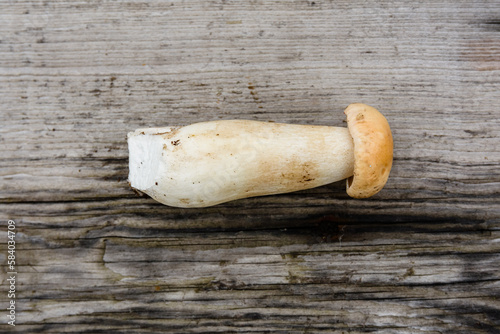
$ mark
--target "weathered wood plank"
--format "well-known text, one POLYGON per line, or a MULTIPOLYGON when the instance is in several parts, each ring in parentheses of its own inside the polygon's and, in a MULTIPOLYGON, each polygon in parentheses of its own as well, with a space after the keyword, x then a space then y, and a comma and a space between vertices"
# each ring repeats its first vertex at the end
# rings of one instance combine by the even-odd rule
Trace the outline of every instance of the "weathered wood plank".
MULTIPOLYGON (((14 69, 7 70, 2 83, 10 98, 16 96, 17 103, 7 103, 2 137, 10 162, 4 166, 2 197, 7 201, 82 199, 96 198, 100 189, 103 196, 123 196, 130 193, 125 181, 127 153, 124 138, 126 132, 139 126, 190 123, 195 121, 222 118, 252 118, 290 122, 341 125, 343 107, 350 102, 362 99, 379 107, 391 121, 396 140, 394 169, 386 191, 380 195, 393 217, 400 213, 394 209, 401 199, 434 199, 411 211, 416 215, 441 217, 431 205, 439 202, 441 215, 454 217, 456 203, 474 198, 497 198, 500 176, 495 167, 500 159, 496 143, 500 126, 496 117, 491 117, 497 102, 498 81, 491 71, 473 71, 471 57, 443 60, 433 66, 430 59, 421 59, 410 67, 383 48, 379 50, 394 68, 380 65, 380 59, 363 58, 366 63, 362 66, 339 67, 339 56, 357 59, 349 47, 335 48, 328 44, 319 48, 324 55, 336 55, 327 63, 309 59, 297 69, 287 61, 279 64, 267 63, 261 72, 246 68, 244 64, 223 64, 221 71, 185 68, 181 73, 169 72, 184 66, 174 60, 152 70, 121 70, 111 67, 109 76, 101 72, 109 67, 90 70, 75 63, 68 75, 56 68, 68 68, 63 62, 53 69, 38 64, 22 67, 13 75, 14 69), (52 162, 57 159, 62 167, 54 173, 52 162), (262 78, 253 78, 243 73, 261 74, 262 78), (124 71, 122 76, 114 70, 124 71)), ((450 50, 450 45, 434 45, 433 37, 420 41, 442 56, 450 50)), ((498 207, 494 203, 484 203, 495 211, 486 215, 479 213, 466 215, 471 219, 488 219, 498 216, 498 207)), ((48 38, 42 45, 55 45, 53 50, 46 50, 47 55, 59 50, 61 42, 51 43, 48 38)), ((477 24, 468 24, 477 33, 492 34, 477 24)), ((37 48, 36 44, 10 42, 13 46, 37 48)), ((464 31, 452 41, 458 45, 468 34, 464 31)), ((74 59, 72 47, 66 45, 61 54, 70 53, 74 59)), ((366 202, 354 201, 351 206, 364 206, 366 202)), ((6 58, 6 66, 16 65, 6 58)), ((19 51, 5 54, 19 56, 19 51)), ((177 47, 186 48, 181 42, 177 47)), ((53 61, 61 61, 58 55, 53 61)), ((312 46, 302 45, 305 50, 312 46)), ((494 57, 489 63, 496 64, 494 57)))
POLYGON ((485 233, 476 227, 469 232, 453 224, 439 232, 433 224, 405 224, 405 231, 390 225, 349 225, 340 227, 325 220, 312 225, 284 230, 171 232, 167 230, 127 228, 119 224, 91 231, 72 239, 73 244, 68 247, 43 244, 42 238, 28 237, 22 239, 19 253, 31 260, 21 267, 24 297, 17 301, 23 306, 23 313, 34 330, 81 332, 81 323, 89 323, 96 330, 176 331, 288 331, 292 332, 346 330, 356 332, 383 329, 393 332, 411 332, 413 327, 429 332, 483 329, 492 333, 498 325, 499 295, 498 264, 500 253, 498 231, 485 233))
MULTIPOLYGON (((17 224, 17 326, 13 329, 2 323, 1 330, 44 333, 79 332, 110 333, 201 332, 343 333, 497 333, 500 329, 499 283, 500 164, 500 39, 497 1, 236 1, 181 1, 4 2, 0 4, 0 83, 2 106, 0 116, 0 220, 14 219, 17 224), (141 126, 180 125, 215 119, 251 119, 293 123, 344 126, 342 110, 352 101, 374 105, 386 115, 394 132, 395 158, 390 180, 382 192, 366 201, 349 199, 342 182, 291 194, 245 199, 204 209, 169 208, 132 192, 127 184, 128 160, 125 133, 141 126)), ((0 261, 5 264, 7 255, 3 246, 0 261)), ((0 270, 0 279, 5 283, 7 270, 0 270)), ((6 245, 6 233, 0 233, 1 245, 6 245)))

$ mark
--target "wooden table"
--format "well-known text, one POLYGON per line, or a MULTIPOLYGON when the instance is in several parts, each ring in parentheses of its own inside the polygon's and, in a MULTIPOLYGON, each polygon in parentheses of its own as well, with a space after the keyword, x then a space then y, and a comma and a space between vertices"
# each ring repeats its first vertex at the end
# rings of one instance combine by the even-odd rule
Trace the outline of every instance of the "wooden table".
POLYGON ((46 333, 369 333, 500 333, 500 1, 228 1, 112 1, 98 1, 3 1, 0 5, 0 75, 1 121, 0 129, 1 295, 1 332, 46 333), (342 110, 353 101, 373 105, 384 113, 392 126, 395 143, 394 169, 384 190, 368 200, 353 200, 346 195, 343 182, 295 193, 240 200, 204 209, 183 209, 164 206, 146 197, 138 197, 127 185, 128 163, 126 132, 145 126, 184 125, 200 121, 224 119, 245 119, 291 123, 345 126, 342 110), (15 221, 15 267, 8 269, 8 219, 15 221), (16 327, 7 325, 10 301, 15 301, 16 327), (7 297, 11 275, 15 275, 15 298, 7 297))

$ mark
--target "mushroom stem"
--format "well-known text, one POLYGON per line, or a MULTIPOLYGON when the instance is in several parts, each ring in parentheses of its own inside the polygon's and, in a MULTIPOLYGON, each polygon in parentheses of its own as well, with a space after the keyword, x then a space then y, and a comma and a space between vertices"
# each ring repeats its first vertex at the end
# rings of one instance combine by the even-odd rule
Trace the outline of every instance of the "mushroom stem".
POLYGON ((204 207, 242 198, 290 192, 316 187, 348 178, 347 191, 350 196, 357 198, 366 198, 380 191, 387 180, 392 163, 392 136, 386 119, 374 108, 361 104, 352 104, 346 110, 349 129, 336 127, 286 124, 240 120, 217 121, 198 123, 183 127, 171 127, 139 129, 128 134, 129 158, 129 181, 132 187, 169 206, 182 207, 204 207))
POLYGON ((347 128, 320 126, 284 124, 241 120, 230 120, 199 123, 179 128, 138 129, 128 135, 128 140, 130 155, 130 169, 129 180, 132 187, 145 193, 163 204, 179 207, 204 207, 242 198, 290 192, 319 186, 345 179, 353 175, 354 162, 353 141, 347 128))

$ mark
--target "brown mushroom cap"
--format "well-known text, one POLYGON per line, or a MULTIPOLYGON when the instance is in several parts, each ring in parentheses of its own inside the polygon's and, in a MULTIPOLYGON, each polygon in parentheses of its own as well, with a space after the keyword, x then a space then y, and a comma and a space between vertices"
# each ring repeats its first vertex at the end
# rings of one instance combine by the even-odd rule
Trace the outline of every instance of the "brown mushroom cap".
POLYGON ((385 117, 376 109, 370 106, 360 103, 355 103, 348 106, 344 112, 347 117, 348 128, 353 139, 354 145, 354 175, 347 179, 347 191, 348 195, 354 198, 367 198, 379 192, 384 186, 387 181, 392 166, 393 154, 393 139, 389 125, 385 117))

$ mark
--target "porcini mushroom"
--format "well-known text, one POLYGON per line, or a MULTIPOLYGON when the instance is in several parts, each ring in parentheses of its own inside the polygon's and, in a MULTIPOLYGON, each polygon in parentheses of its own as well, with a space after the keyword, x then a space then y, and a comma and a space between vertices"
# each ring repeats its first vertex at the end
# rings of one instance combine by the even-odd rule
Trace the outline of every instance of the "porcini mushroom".
POLYGON ((348 195, 355 198, 367 198, 379 192, 387 181, 392 164, 393 142, 390 127, 384 116, 374 108, 357 102, 348 106, 345 111, 349 128, 322 126, 285 124, 244 120, 226 120, 197 123, 182 127, 145 128, 128 133, 129 159, 129 180, 131 187, 145 193, 163 204, 178 207, 206 207, 233 200, 249 197, 276 194, 311 188, 346 179, 348 195))

